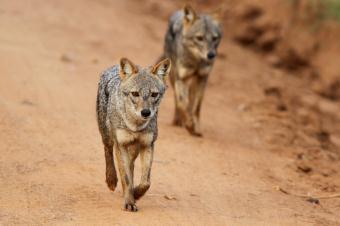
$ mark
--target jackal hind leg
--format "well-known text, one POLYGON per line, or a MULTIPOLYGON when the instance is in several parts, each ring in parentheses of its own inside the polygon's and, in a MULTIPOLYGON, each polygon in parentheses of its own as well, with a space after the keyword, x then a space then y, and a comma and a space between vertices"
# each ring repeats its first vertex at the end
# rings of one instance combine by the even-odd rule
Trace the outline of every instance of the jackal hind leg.
POLYGON ((134 198, 137 200, 143 196, 149 188, 151 184, 150 176, 151 172, 151 168, 153 159, 153 148, 151 147, 149 147, 144 149, 140 152, 142 172, 140 184, 134 188, 134 198))
POLYGON ((117 185, 118 180, 114 162, 113 151, 113 145, 109 144, 105 144, 105 148, 104 146, 105 151, 106 169, 106 181, 107 185, 110 190, 114 191, 117 185))
POLYGON ((124 200, 123 209, 127 211, 135 212, 138 210, 135 201, 133 194, 133 176, 131 170, 131 164, 132 159, 130 159, 128 151, 128 149, 124 147, 117 145, 116 146, 116 155, 120 174, 123 191, 124 196, 124 200))

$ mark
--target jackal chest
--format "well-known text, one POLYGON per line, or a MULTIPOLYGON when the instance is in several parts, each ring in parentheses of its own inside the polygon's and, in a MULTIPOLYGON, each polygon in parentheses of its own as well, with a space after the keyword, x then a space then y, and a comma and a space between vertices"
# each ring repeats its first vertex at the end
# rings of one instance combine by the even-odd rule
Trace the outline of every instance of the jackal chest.
POLYGON ((116 132, 116 138, 118 143, 121 144, 125 145, 134 144, 139 144, 143 146, 150 146, 154 140, 154 133, 152 132, 134 132, 124 129, 117 129, 116 132))
POLYGON ((208 76, 212 68, 212 66, 210 65, 205 65, 196 67, 198 68, 191 67, 187 67, 179 65, 178 70, 178 77, 181 79, 185 79, 192 76, 198 76, 203 77, 208 76))

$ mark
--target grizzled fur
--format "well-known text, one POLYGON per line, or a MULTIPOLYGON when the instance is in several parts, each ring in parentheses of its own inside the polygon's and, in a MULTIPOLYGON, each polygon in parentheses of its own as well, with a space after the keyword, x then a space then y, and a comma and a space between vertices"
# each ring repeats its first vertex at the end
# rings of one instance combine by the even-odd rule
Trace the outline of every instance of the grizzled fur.
POLYGON ((175 12, 170 19, 167 32, 165 37, 164 56, 170 58, 173 63, 173 69, 170 74, 170 80, 175 92, 175 113, 174 124, 180 126, 185 126, 191 134, 199 136, 201 135, 199 124, 200 109, 207 80, 217 54, 217 50, 222 36, 222 31, 219 19, 219 13, 209 14, 197 14, 190 6, 186 6, 183 10, 175 12))
POLYGON ((119 64, 105 71, 102 75, 99 83, 96 108, 98 125, 101 134, 105 149, 106 169, 106 180, 108 187, 114 191, 118 181, 114 162, 113 149, 115 150, 116 157, 121 178, 124 195, 124 210, 137 211, 135 201, 145 194, 150 186, 150 175, 153 153, 154 143, 157 137, 157 118, 158 108, 166 87, 164 82, 164 78, 168 73, 170 69, 170 60, 167 59, 152 67, 146 68, 140 68, 127 59, 123 58, 119 64), (142 167, 142 175, 140 185, 134 187, 133 181, 134 161, 140 153, 141 157, 142 167))

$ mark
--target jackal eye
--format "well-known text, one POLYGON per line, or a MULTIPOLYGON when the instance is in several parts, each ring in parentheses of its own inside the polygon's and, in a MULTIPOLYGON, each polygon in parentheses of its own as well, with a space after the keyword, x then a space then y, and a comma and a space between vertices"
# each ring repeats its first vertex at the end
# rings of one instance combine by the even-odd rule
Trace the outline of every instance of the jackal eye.
POLYGON ((156 92, 152 92, 151 95, 151 97, 155 97, 154 98, 158 96, 160 94, 156 92))
POLYGON ((217 36, 213 36, 212 38, 212 42, 213 40, 214 42, 218 40, 219 37, 217 36))
POLYGON ((204 37, 200 35, 198 36, 196 36, 196 40, 200 42, 204 40, 204 37))
POLYGON ((132 96, 137 97, 139 97, 139 92, 131 92, 132 96))

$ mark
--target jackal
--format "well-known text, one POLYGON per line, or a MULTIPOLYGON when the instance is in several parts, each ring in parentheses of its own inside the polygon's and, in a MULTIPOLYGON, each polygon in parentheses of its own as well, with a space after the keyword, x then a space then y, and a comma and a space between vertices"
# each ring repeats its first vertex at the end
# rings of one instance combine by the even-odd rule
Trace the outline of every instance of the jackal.
POLYGON ((174 124, 180 126, 185 126, 190 133, 197 136, 201 136, 200 125, 200 110, 205 88, 207 83, 208 76, 212 68, 217 52, 218 47, 222 36, 222 27, 220 21, 222 11, 218 11, 212 14, 198 14, 189 6, 185 6, 183 10, 175 12, 170 19, 165 39, 164 56, 170 58, 173 64, 173 68, 170 74, 170 80, 175 92, 175 109, 174 124))
POLYGON ((135 65, 128 59, 122 58, 119 65, 114 66, 105 71, 101 76, 98 89, 96 108, 97 118, 98 124, 105 150, 106 168, 106 182, 109 188, 114 191, 118 181, 114 162, 113 149, 115 150, 124 196, 124 209, 130 211, 137 211, 136 200, 143 196, 150 186, 150 175, 152 162, 153 158, 154 144, 157 138, 157 120, 158 108, 166 88, 165 81, 165 76, 169 73, 171 65, 170 60, 166 59, 151 67, 143 68, 135 65), (140 184, 134 188, 133 176, 134 174, 134 161, 140 153, 142 173, 140 184))

